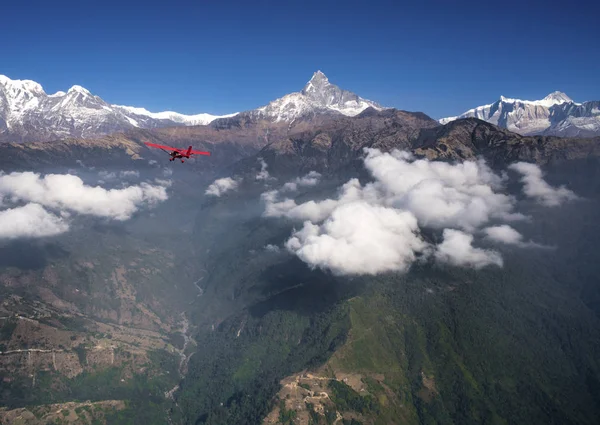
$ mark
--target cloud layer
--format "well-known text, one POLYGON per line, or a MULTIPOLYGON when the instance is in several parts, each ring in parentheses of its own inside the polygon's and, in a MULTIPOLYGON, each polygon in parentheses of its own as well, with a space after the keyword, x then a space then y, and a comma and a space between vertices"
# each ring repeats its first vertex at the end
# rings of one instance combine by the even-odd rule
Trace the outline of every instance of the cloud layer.
POLYGON ((561 204, 566 201, 574 200, 578 198, 574 193, 563 186, 556 188, 550 186, 547 182, 543 180, 543 174, 541 169, 535 164, 521 162, 509 165, 510 169, 516 171, 522 175, 521 181, 523 182, 525 195, 538 201, 544 205, 553 207, 561 204))
POLYGON ((286 247, 311 266, 329 268, 334 274, 373 274, 389 271, 405 271, 416 258, 416 254, 424 251, 427 247, 426 243, 419 237, 417 220, 412 214, 381 206, 373 206, 364 201, 358 201, 341 205, 335 209, 322 225, 316 225, 307 220, 301 230, 294 233, 293 237, 286 242, 286 247))
POLYGON ((69 227, 64 219, 72 213, 89 215, 122 221, 127 220, 142 207, 147 206, 151 207, 167 199, 166 187, 171 182, 162 181, 155 185, 144 183, 119 189, 105 189, 99 186, 87 186, 79 177, 68 174, 49 174, 42 177, 40 174, 31 172, 14 172, 9 174, 0 173, 0 199, 14 203, 25 203, 26 205, 0 211, 2 222, 0 236, 5 238, 25 236, 34 237, 49 236, 67 231, 69 227), (48 211, 53 210, 56 214, 48 211))
POLYGON ((310 171, 309 173, 302 177, 297 178, 290 182, 284 184, 281 190, 284 191, 296 191, 300 187, 308 187, 317 185, 320 182, 321 174, 315 171, 310 171))
POLYGON ((543 245, 530 241, 526 242, 523 240, 523 236, 517 231, 508 225, 504 224, 495 226, 487 227, 483 231, 487 239, 509 245, 514 245, 520 247, 525 247, 548 248, 543 245))
POLYGON ((98 176, 104 180, 127 179, 131 179, 138 178, 140 177, 139 171, 127 170, 125 171, 120 171, 119 173, 115 172, 103 171, 98 172, 98 176))
POLYGON ((456 266, 469 266, 478 269, 490 265, 503 266, 503 261, 501 255, 495 251, 472 247, 473 235, 454 229, 444 229, 443 234, 443 242, 437 248, 435 255, 436 259, 441 262, 456 266))
MULTIPOLYGON (((357 179, 352 179, 340 188, 336 198, 298 203, 283 194, 292 187, 262 193, 262 199, 265 204, 264 217, 285 217, 302 223, 302 229, 294 231, 285 247, 311 266, 328 269, 337 274, 372 274, 390 271, 405 271, 418 257, 452 265, 477 268, 504 265, 499 252, 475 247, 473 234, 487 226, 483 232, 488 240, 527 247, 538 246, 531 242, 524 242, 521 235, 508 225, 490 226, 491 222, 524 220, 528 218, 515 210, 516 198, 503 192, 506 175, 497 175, 481 160, 454 164, 415 158, 408 152, 394 151, 386 154, 374 149, 367 149, 364 163, 374 180, 363 187, 357 179), (425 241, 419 232, 425 228, 441 231, 443 240, 438 246, 425 241)), ((563 201, 574 199, 565 188, 553 189, 544 182, 536 165, 523 168, 536 177, 537 194, 545 194, 539 200, 549 206, 548 199, 563 201)))
POLYGON ((79 213, 111 218, 117 220, 127 220, 137 211, 140 205, 152 205, 167 199, 165 187, 146 183, 121 189, 105 189, 99 186, 94 187, 85 185, 79 177, 71 175, 49 174, 42 177, 37 173, 27 172, 0 175, 0 194, 11 199, 15 202, 20 201, 37 203, 46 207, 62 210, 68 210, 79 213))
POLYGON ((238 188, 240 182, 230 177, 226 177, 228 178, 223 178, 215 180, 207 189, 205 192, 206 195, 219 197, 223 194, 229 191, 234 190, 238 188))
POLYGON ((258 158, 259 161, 261 165, 261 171, 256 175, 255 179, 258 180, 262 180, 266 181, 272 179, 272 178, 267 170, 268 167, 266 162, 265 162, 263 158, 258 158))
POLYGON ((35 203, 31 203, 24 206, 7 209, 0 212, 0 239, 13 239, 27 237, 31 238, 53 236, 68 231, 69 226, 62 218, 48 212, 39 204, 35 203))

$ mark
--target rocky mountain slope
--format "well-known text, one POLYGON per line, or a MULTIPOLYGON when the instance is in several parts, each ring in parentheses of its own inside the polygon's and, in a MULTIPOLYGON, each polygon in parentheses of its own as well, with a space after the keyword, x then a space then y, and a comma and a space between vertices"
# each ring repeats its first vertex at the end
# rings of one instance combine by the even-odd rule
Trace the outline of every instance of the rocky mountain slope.
MULTIPOLYGON (((283 178, 311 171, 344 172, 345 168, 358 166, 356 162, 363 152, 363 148, 374 147, 388 151, 394 148, 409 149, 424 129, 430 129, 441 127, 437 122, 424 114, 390 109, 379 111, 372 107, 353 117, 337 117, 324 122, 320 125, 306 129, 301 127, 295 128, 287 134, 274 138, 255 155, 267 161, 272 173, 283 178)), ((253 169, 256 165, 256 158, 250 157, 239 162, 234 171, 244 173, 246 168, 253 169)))
POLYGON ((336 119, 312 130, 295 132, 270 143, 257 152, 255 156, 241 160, 234 168, 234 173, 247 174, 257 173, 258 158, 263 158, 269 165, 269 169, 272 174, 281 178, 287 178, 314 170, 330 176, 361 172, 364 148, 376 148, 386 152, 397 149, 410 151, 417 156, 435 160, 456 161, 475 160, 480 156, 484 156, 491 166, 504 166, 515 161, 527 161, 543 165, 571 159, 582 159, 600 156, 600 137, 585 138, 581 137, 563 138, 552 136, 522 136, 476 118, 459 119, 442 126, 423 114, 394 110, 376 111, 370 109, 353 118, 336 119))
POLYGON ((458 116, 439 119, 440 123, 445 124, 459 118, 475 117, 523 135, 551 135, 565 137, 587 137, 600 135, 600 101, 589 101, 582 103, 576 103, 564 93, 555 91, 541 100, 532 101, 507 98, 503 96, 494 103, 474 108, 458 116))
POLYGON ((422 131, 413 145, 414 152, 418 155, 422 155, 430 159, 450 159, 455 160, 474 159, 481 154, 492 165, 505 165, 511 162, 519 161, 533 162, 542 165, 572 159, 581 159, 600 156, 600 136, 592 137, 577 137, 565 138, 553 136, 523 136, 484 121, 474 118, 467 118, 453 121, 443 126, 422 131))
MULTIPOLYGON (((3 158, 2 165, 4 170, 21 169, 31 166, 50 165, 56 162, 76 166, 78 160, 85 161, 89 159, 105 164, 126 164, 133 159, 137 162, 168 161, 163 151, 146 147, 143 142, 150 142, 178 147, 194 146, 194 148, 211 152, 211 157, 192 158, 187 165, 199 173, 209 173, 225 169, 243 158, 250 158, 261 149, 270 144, 274 150, 277 146, 282 147, 292 139, 299 140, 320 134, 329 134, 336 140, 354 140, 357 145, 367 139, 376 138, 378 146, 401 146, 418 137, 421 128, 440 127, 439 123, 424 114, 388 109, 379 111, 370 107, 353 118, 338 113, 318 115, 309 121, 300 120, 293 123, 250 120, 242 114, 236 117, 236 125, 221 126, 218 122, 205 126, 174 127, 151 129, 135 129, 91 139, 79 138, 67 138, 51 142, 0 143, 0 152, 3 158)), ((340 164, 348 153, 340 152, 340 164)))

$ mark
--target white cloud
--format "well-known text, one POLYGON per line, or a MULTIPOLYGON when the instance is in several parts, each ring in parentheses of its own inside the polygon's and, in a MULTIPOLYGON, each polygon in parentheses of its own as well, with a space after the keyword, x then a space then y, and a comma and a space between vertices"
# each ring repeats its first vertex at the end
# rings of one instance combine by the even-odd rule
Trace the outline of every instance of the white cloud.
POLYGON ((337 200, 327 199, 319 202, 311 201, 298 205, 293 199, 286 198, 282 201, 277 202, 279 191, 271 191, 263 193, 261 196, 266 205, 263 215, 267 217, 286 217, 301 221, 306 220, 310 220, 315 223, 325 220, 335 209, 337 206, 363 199, 362 189, 358 179, 352 179, 342 186, 337 200))
POLYGON ((36 203, 30 203, 24 206, 0 211, 0 239, 11 239, 27 237, 33 238, 53 236, 68 231, 69 226, 62 218, 48 212, 40 205, 36 203))
POLYGON ((256 175, 255 179, 258 180, 268 180, 273 179, 267 170, 268 167, 266 162, 265 162, 263 158, 258 158, 261 164, 261 171, 256 175))
POLYGON ((76 160, 76 163, 82 167, 83 168, 85 168, 93 171, 96 168, 94 167, 89 167, 84 164, 81 160, 76 160))
POLYGON ((290 182, 284 184, 281 190, 284 191, 296 191, 300 185, 300 187, 305 187, 314 186, 318 184, 321 178, 321 174, 315 171, 310 171, 309 173, 302 177, 297 178, 290 182))
POLYGON ((108 180, 113 180, 117 178, 117 176, 115 172, 101 171, 100 172, 99 170, 98 175, 103 181, 108 180))
POLYGON ((291 198, 276 202, 278 192, 268 192, 268 196, 262 196, 266 203, 265 216, 278 217, 286 216, 293 219, 319 221, 328 216, 338 205, 361 199, 372 203, 410 211, 416 216, 421 226, 437 228, 456 227, 471 231, 486 223, 493 218, 512 220, 526 218, 513 211, 515 201, 513 197, 494 191, 501 187, 502 178, 494 174, 483 161, 454 164, 424 160, 409 161, 410 156, 405 152, 394 151, 391 154, 369 149, 364 164, 376 180, 362 188, 357 179, 353 179, 344 185, 337 200, 311 201, 298 205, 291 198))
POLYGON ((524 191, 525 195, 534 199, 546 206, 557 206, 566 201, 574 200, 579 198, 574 193, 563 186, 556 188, 550 186, 547 182, 543 180, 543 174, 541 169, 535 164, 523 162, 518 162, 509 166, 509 168, 516 171, 522 175, 521 181, 524 183, 524 191))
POLYGON ((458 230, 452 229, 444 229, 443 234, 443 242, 436 247, 435 258, 441 262, 456 266, 467 266, 479 269, 486 266, 492 265, 503 266, 503 260, 499 253, 495 251, 476 248, 472 246, 473 236, 458 230))
POLYGON ((374 274, 390 271, 405 271, 416 259, 416 254, 427 250, 427 244, 419 237, 417 220, 412 214, 381 206, 375 206, 363 201, 358 201, 338 206, 322 225, 317 225, 306 220, 302 229, 296 232, 286 243, 287 248, 312 267, 320 267, 329 269, 336 274, 374 274))
POLYGON ((237 189, 239 185, 239 181, 235 180, 230 177, 226 177, 228 178, 223 178, 215 180, 207 189, 205 192, 206 195, 219 197, 223 194, 229 191, 237 189))
POLYGON ((465 162, 454 164, 438 161, 430 161, 426 159, 413 160, 409 153, 397 151, 390 153, 383 153, 374 149, 368 149, 364 164, 376 181, 367 186, 378 192, 378 196, 384 204, 411 211, 418 218, 420 225, 437 228, 457 227, 470 231, 488 222, 491 218, 510 219, 521 219, 525 217, 513 212, 514 198, 496 191, 502 187, 503 178, 493 173, 483 160, 465 162))
POLYGON ((159 185, 164 187, 168 187, 172 186, 173 182, 170 180, 166 180, 158 178, 155 178, 154 181, 159 185))
POLYGON ((41 178, 39 173, 27 172, 14 172, 10 174, 0 174, 0 196, 7 196, 14 202, 20 201, 37 203, 49 208, 60 210, 68 210, 82 214, 86 214, 120 220, 127 220, 143 205, 152 206, 167 199, 167 194, 164 186, 145 183, 120 189, 105 189, 99 186, 86 186, 79 177, 71 175, 49 174, 41 178))
POLYGON ((280 250, 279 246, 271 244, 269 244, 265 246, 265 250, 271 252, 279 252, 280 250))
POLYGON ((119 178, 122 179, 139 178, 139 171, 128 170, 124 171, 120 171, 118 174, 116 172, 100 171, 99 170, 98 175, 103 181, 110 180, 115 180, 119 178))
POLYGON ((128 177, 132 177, 139 178, 140 174, 139 175, 139 171, 128 170, 126 171, 121 171, 120 173, 120 177, 126 178, 128 177))
POLYGON ((531 241, 525 242, 522 235, 517 231, 508 225, 502 225, 494 226, 483 229, 487 239, 509 245, 513 245, 521 247, 540 248, 548 248, 540 244, 531 241))
POLYGON ((282 191, 288 191, 292 192, 297 191, 298 187, 298 185, 295 181, 293 182, 288 182, 284 184, 281 190, 282 191))
POLYGON ((490 227, 484 229, 485 234, 489 239, 507 244, 511 244, 518 245, 522 243, 523 236, 513 228, 507 225, 500 225, 496 226, 490 227))
MULTIPOLYGON (((494 173, 482 160, 453 164, 445 162, 416 159, 408 152, 383 153, 373 149, 367 149, 364 164, 375 180, 362 187, 358 179, 351 179, 340 188, 336 197, 319 201, 310 201, 299 204, 275 189, 260 195, 265 204, 264 217, 283 217, 304 223, 300 231, 295 231, 286 244, 287 248, 312 267, 328 268, 336 273, 358 274, 405 270, 417 257, 416 253, 423 252, 422 258, 431 258, 426 254, 436 251, 433 259, 458 266, 478 268, 491 265, 503 266, 502 258, 498 252, 474 248, 472 235, 493 220, 509 222, 528 218, 514 210, 517 199, 502 192, 507 176, 494 173), (429 246, 417 236, 419 228, 443 229, 444 241, 436 248, 429 246)), ((507 226, 498 228, 488 227, 484 233, 489 239, 528 246, 541 246, 530 242, 523 242, 518 232, 507 226)))

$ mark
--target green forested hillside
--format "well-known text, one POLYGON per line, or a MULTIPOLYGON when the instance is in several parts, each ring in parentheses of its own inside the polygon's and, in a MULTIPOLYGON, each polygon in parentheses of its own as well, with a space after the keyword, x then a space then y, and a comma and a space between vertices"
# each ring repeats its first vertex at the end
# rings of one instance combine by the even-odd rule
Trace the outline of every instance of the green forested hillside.
MULTIPOLYGON (((325 377, 358 375, 365 386, 368 402, 358 403, 350 392, 334 383, 327 388, 336 411, 362 423, 485 424, 595 424, 600 416, 600 319, 597 299, 600 256, 594 246, 600 235, 600 223, 596 220, 598 184, 588 184, 598 170, 597 163, 579 165, 581 172, 575 177, 568 165, 554 169, 551 179, 569 183, 586 201, 549 210, 524 201, 521 206, 534 220, 521 224, 531 239, 553 247, 545 249, 494 247, 503 251, 505 267, 476 270, 428 265, 415 266, 408 274, 387 274, 374 277, 335 278, 326 272, 312 271, 294 260, 270 263, 261 247, 282 229, 269 233, 273 223, 244 222, 245 235, 210 261, 238 277, 229 281, 223 278, 205 283, 208 293, 220 294, 239 312, 223 321, 207 324, 197 336, 200 349, 190 360, 190 371, 183 383, 179 403, 187 423, 259 423, 270 410, 278 408, 279 380, 306 369, 325 377)), ((329 422, 326 414, 309 420, 329 422)))

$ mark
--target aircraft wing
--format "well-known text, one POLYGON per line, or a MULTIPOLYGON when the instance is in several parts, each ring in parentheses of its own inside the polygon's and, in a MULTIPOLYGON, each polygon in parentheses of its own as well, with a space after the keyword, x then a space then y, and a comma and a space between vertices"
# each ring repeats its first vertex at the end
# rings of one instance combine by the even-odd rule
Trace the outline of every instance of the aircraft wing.
POLYGON ((211 155, 210 152, 202 151, 191 150, 190 154, 203 155, 209 156, 211 155))
POLYGON ((178 148, 177 148, 164 145, 154 144, 155 143, 143 142, 148 146, 171 151, 176 151, 181 152, 186 150, 178 148))

